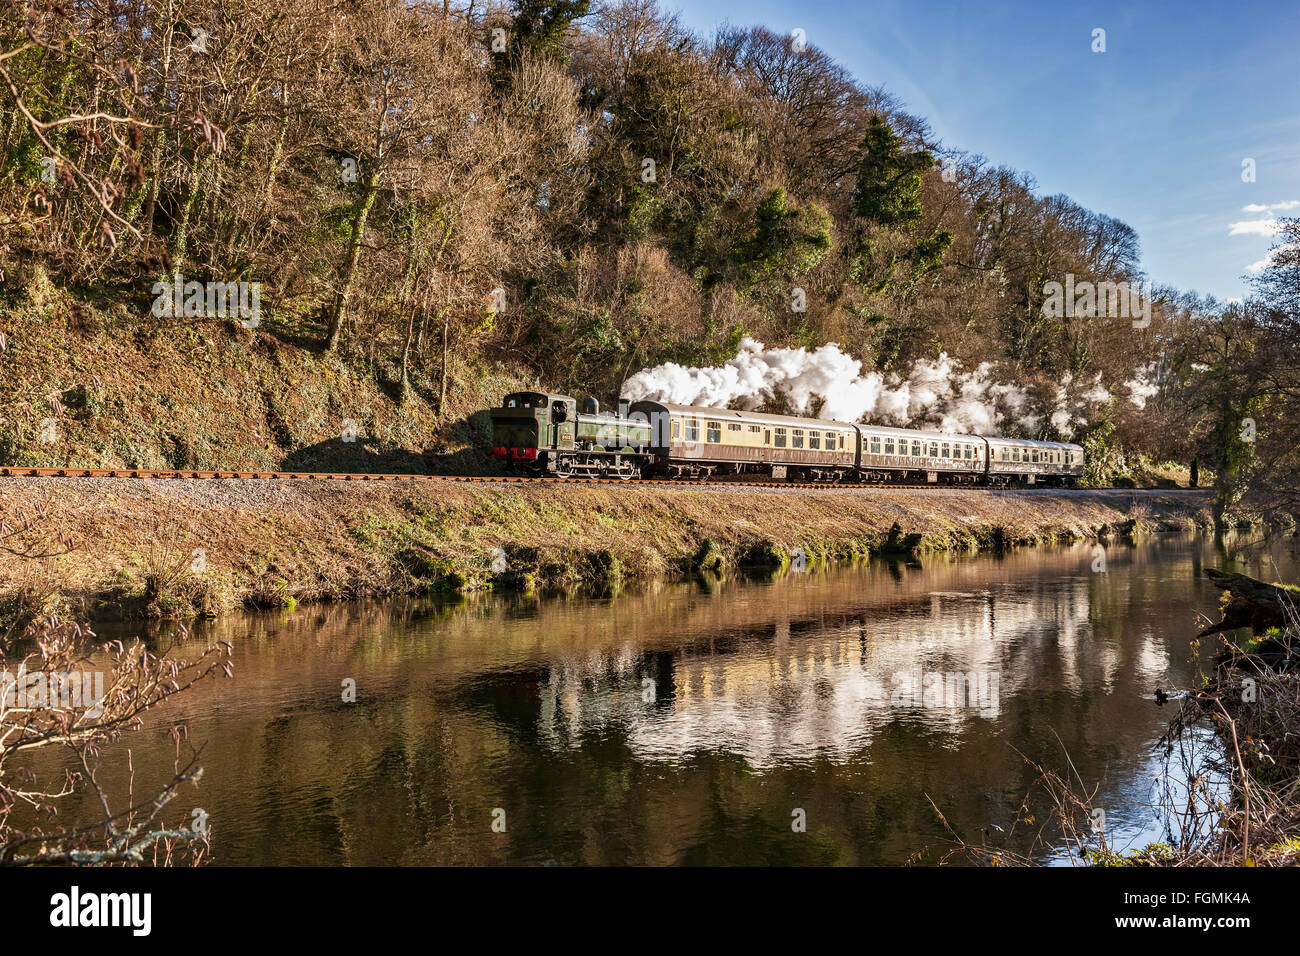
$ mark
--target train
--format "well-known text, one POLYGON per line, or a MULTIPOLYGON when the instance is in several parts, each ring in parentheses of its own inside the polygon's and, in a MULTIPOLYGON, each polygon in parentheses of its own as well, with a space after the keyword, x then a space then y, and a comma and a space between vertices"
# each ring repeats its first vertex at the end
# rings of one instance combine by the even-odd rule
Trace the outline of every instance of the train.
POLYGON ((947 433, 643 400, 620 399, 617 412, 602 411, 594 397, 579 401, 566 395, 527 391, 506 394, 500 407, 489 410, 492 427, 491 455, 525 474, 556 477, 704 479, 758 475, 769 480, 819 483, 1073 486, 1084 473, 1083 447, 1068 443, 947 433))

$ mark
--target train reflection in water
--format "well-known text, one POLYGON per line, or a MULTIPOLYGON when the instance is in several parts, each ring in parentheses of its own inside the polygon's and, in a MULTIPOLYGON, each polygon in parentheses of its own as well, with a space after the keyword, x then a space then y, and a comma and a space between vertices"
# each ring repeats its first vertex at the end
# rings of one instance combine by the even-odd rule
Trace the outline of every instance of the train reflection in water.
MULTIPOLYGON (((586 739, 617 726, 639 758, 678 761, 703 751, 724 751, 739 756, 756 769, 815 759, 845 759, 868 746, 882 725, 904 720, 945 739, 1000 716, 1003 701, 1023 692, 1047 668, 1055 685, 1078 685, 1090 669, 1089 681, 1110 684, 1120 663, 1114 646, 1079 647, 1090 636, 1091 582, 1084 573, 1049 588, 997 587, 907 597, 891 608, 872 607, 819 616, 788 617, 773 624, 724 630, 706 645, 685 646, 674 653, 645 655, 634 645, 554 661, 542 683, 538 735, 553 748, 578 747, 586 739)), ((1158 681, 1168 665, 1168 652, 1152 634, 1137 647, 1136 662, 1148 679, 1158 681)))

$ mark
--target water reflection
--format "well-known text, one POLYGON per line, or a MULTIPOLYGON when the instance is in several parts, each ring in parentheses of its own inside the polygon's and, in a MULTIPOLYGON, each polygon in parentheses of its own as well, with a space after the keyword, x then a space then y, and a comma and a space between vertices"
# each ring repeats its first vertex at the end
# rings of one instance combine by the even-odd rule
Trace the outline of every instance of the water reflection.
MULTIPOLYGON (((1092 546, 1020 551, 1004 557, 941 556, 916 567, 882 563, 760 583, 731 579, 698 584, 656 584, 608 600, 477 597, 457 606, 415 602, 359 604, 239 618, 205 625, 204 635, 234 640, 236 678, 204 688, 167 714, 207 742, 201 791, 185 799, 209 812, 217 863, 899 863, 945 837, 929 800, 966 836, 987 825, 1008 826, 1034 778, 1020 754, 1059 768, 1065 751, 1088 782, 1100 782, 1113 827, 1135 839, 1160 828, 1144 805, 1159 767, 1152 747, 1170 716, 1150 702, 1153 689, 1190 681, 1189 646, 1197 611, 1212 613, 1219 596, 1198 569, 1222 562, 1210 541, 1164 538, 1107 549, 1107 573, 1092 573, 1092 546), (952 675, 976 679, 974 706, 953 706, 952 675), (339 687, 349 677, 357 682, 358 703, 344 704, 339 687), (807 833, 790 830, 796 808, 807 814, 807 833), (490 829, 496 809, 505 810, 506 832, 490 829), (938 698, 924 694, 930 676, 939 675, 938 698)), ((133 740, 136 781, 165 775, 172 749, 161 721, 133 740)))

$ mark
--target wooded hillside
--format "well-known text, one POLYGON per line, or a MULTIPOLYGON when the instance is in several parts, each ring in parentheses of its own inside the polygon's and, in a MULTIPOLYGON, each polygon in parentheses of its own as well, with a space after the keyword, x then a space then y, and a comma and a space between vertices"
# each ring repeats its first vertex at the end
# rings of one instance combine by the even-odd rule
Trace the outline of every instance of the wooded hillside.
POLYGON ((1026 388, 1047 413, 1069 388, 1094 395, 1075 422, 1043 415, 1038 437, 1084 440, 1101 472, 1124 473, 1136 457, 1201 463, 1234 498, 1250 474, 1274 488, 1296 469, 1298 226, 1289 224, 1256 300, 1229 307, 1178 293, 1141 274, 1139 236, 1122 221, 1059 196, 1040 196, 1030 175, 937 141, 923 119, 810 45, 757 26, 694 37, 652 1, 518 0, 511 5, 391 0, 7 0, 0 29, 0 261, 5 280, 0 334, 0 459, 30 455, 41 420, 61 417, 78 389, 95 393, 97 372, 35 366, 40 327, 167 340, 180 353, 213 335, 275 340, 274 348, 305 349, 375 383, 399 411, 416 405, 444 418, 464 410, 452 394, 470 370, 496 368, 552 388, 613 398, 629 373, 666 361, 708 365, 727 359, 746 334, 775 347, 837 343, 872 368, 895 371, 942 352, 1026 388), (1156 283, 1150 324, 1045 310, 1049 283, 1156 283), (256 286, 258 317, 212 313, 210 282, 256 286), (31 291, 45 283, 58 289, 57 309, 31 291), (185 299, 180 316, 158 304, 185 299))

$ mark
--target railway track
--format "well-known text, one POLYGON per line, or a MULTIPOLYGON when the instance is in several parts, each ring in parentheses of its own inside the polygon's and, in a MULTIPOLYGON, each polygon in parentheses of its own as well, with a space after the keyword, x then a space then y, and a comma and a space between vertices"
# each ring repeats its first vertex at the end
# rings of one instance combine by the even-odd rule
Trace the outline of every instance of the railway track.
MULTIPOLYGON (((45 468, 1 466, 0 477, 79 478, 115 478, 181 480, 304 480, 354 482, 374 482, 397 481, 480 483, 560 483, 682 487, 737 487, 794 488, 824 490, 860 489, 919 489, 960 491, 973 490, 1001 492, 1030 490, 1061 491, 1070 489, 1020 486, 1009 487, 942 485, 917 482, 911 483, 866 484, 727 479, 635 479, 535 476, 441 476, 436 475, 273 471, 229 471, 150 469, 45 468)), ((1122 491, 1130 493, 1157 492, 1162 493, 1196 491, 1204 489, 1131 489, 1099 488, 1080 491, 1122 491)))

